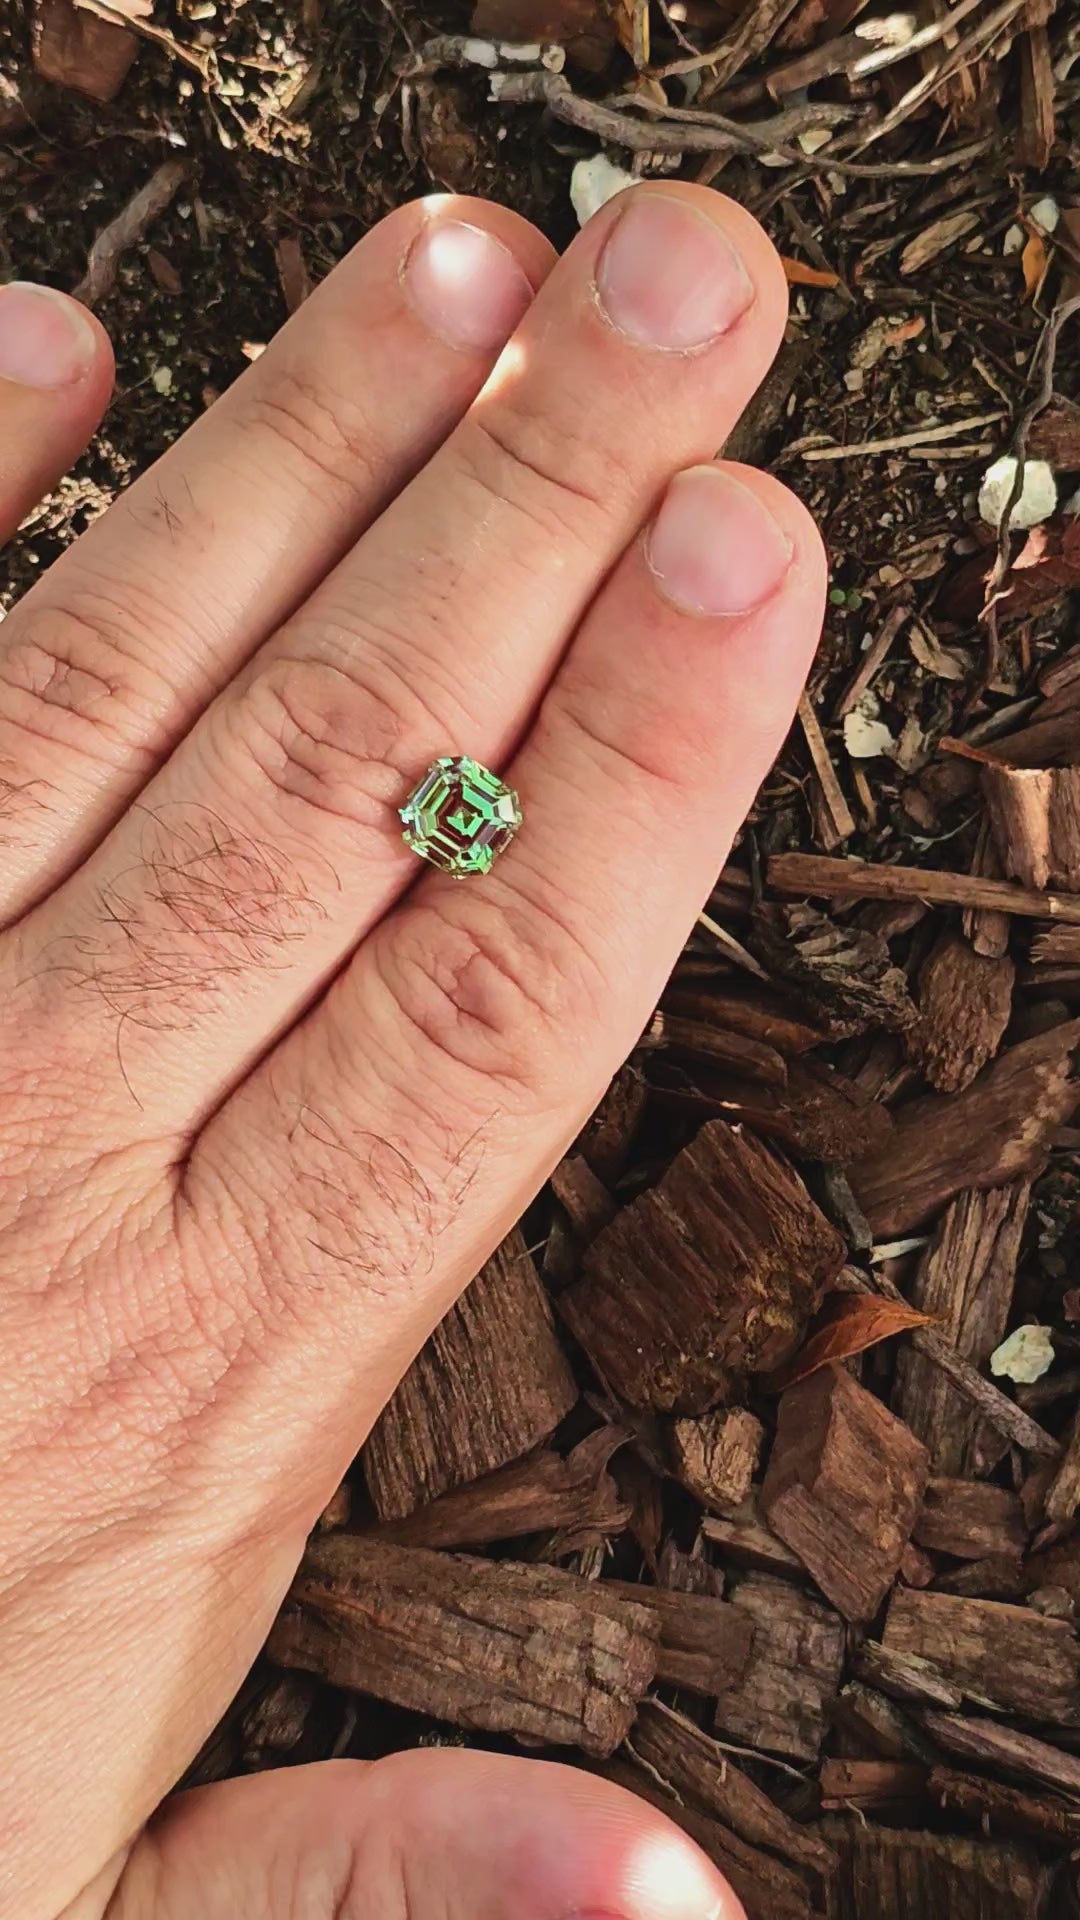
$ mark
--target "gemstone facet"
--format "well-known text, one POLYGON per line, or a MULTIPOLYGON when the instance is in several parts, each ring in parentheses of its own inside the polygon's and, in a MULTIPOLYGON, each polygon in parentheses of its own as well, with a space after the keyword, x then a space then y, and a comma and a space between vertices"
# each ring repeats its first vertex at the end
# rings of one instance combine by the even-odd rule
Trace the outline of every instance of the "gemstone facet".
POLYGON ((460 878, 487 873, 521 826, 522 816, 517 794, 481 764, 468 756, 443 756, 434 762, 400 810, 407 846, 451 876, 460 878))

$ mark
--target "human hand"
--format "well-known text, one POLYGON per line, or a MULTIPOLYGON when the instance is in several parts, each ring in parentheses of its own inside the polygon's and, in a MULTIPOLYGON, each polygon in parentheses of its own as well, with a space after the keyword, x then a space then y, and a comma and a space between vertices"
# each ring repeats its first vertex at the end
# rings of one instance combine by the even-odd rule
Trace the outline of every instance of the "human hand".
MULTIPOLYGON (((747 213, 707 190, 666 184, 612 202, 556 265, 542 238, 508 211, 464 201, 402 208, 365 239, 218 404, 55 565, 0 628, 0 1274, 7 1383, 0 1406, 0 1691, 4 1728, 2 1913, 37 1916, 414 1914, 548 1920, 591 1911, 636 1920, 735 1915, 739 1906, 701 1857, 654 1812, 589 1776, 480 1754, 420 1753, 235 1781, 178 1799, 137 1839, 256 1656, 318 1514, 412 1356, 553 1167, 637 1037, 790 720, 819 628, 826 576, 819 538, 801 505, 770 477, 722 467, 671 477, 713 457, 766 369, 781 337, 787 295, 777 255, 747 213), (448 751, 509 771, 526 823, 490 876, 459 884, 415 862, 395 811, 433 758, 448 751)), ((0 507, 6 532, 92 428, 112 376, 101 328, 68 304, 0 290, 0 507)))

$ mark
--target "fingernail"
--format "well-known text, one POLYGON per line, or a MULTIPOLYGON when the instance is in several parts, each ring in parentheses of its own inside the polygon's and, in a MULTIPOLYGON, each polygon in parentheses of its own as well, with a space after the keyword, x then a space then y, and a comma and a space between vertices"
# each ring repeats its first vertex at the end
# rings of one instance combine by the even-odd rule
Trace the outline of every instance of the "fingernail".
POLYGON ((89 320, 79 305, 49 287, 14 281, 0 288, 0 377, 33 388, 55 389, 74 384, 88 372, 96 354, 96 336, 89 320))
POLYGON ((673 479, 646 542, 647 559, 661 592, 681 610, 708 616, 729 616, 752 611, 777 592, 795 553, 791 540, 755 492, 721 468, 705 466, 684 471, 673 479))
POLYGON ((720 227, 698 208, 673 196, 639 191, 627 196, 627 207, 612 229, 598 264, 597 289, 601 304, 615 327, 638 343, 672 351, 688 351, 705 345, 727 332, 752 303, 754 286, 735 248, 720 227))
POLYGON ((509 339, 534 297, 533 288, 508 249, 484 230, 460 222, 440 221, 427 224, 406 259, 402 281, 412 305, 428 328, 453 347, 475 351, 495 352, 509 339))

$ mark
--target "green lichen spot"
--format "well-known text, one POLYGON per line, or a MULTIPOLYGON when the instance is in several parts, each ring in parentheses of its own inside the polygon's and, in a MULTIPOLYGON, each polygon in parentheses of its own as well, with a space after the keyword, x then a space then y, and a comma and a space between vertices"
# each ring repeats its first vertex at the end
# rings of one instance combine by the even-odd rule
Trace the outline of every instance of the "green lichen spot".
POLYGON ((446 756, 436 760, 400 810, 406 842, 412 850, 454 878, 486 873, 520 828, 522 817, 517 795, 494 774, 469 757, 446 756))

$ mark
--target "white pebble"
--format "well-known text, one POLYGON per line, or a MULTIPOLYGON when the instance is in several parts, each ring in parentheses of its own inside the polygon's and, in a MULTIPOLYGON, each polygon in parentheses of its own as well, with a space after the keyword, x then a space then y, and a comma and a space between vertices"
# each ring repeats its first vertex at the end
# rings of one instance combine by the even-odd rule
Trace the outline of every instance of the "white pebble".
MULTIPOLYGON (((1026 460, 1022 488, 1009 520, 1011 528, 1021 530, 1036 526, 1051 517, 1057 507, 1057 484, 1050 464, 1043 460, 1026 460)), ((981 519, 993 528, 999 526, 1012 491, 1018 463, 1012 455, 1004 455, 986 470, 978 495, 978 508, 981 519)))
POLYGON ((1029 218, 1047 234, 1053 233, 1057 226, 1060 218, 1060 209, 1055 197, 1046 194, 1035 202, 1029 210, 1029 218))
POLYGON ((996 1377, 1004 1376, 1019 1384, 1031 1384, 1045 1374, 1053 1363, 1055 1357, 1050 1330, 1042 1325, 1024 1325, 1017 1329, 995 1349, 990 1358, 991 1373, 996 1377))
POLYGON ((852 759, 865 759, 894 754, 897 743, 889 727, 879 719, 880 705, 875 695, 868 690, 854 707, 844 716, 843 731, 846 750, 852 759))
POLYGON ((584 226, 609 200, 625 189, 639 184, 636 177, 600 153, 576 163, 572 172, 570 186, 570 198, 580 226, 584 226))
POLYGON ((172 391, 174 380, 173 370, 167 364, 154 368, 150 376, 152 386, 161 395, 166 395, 172 391))
POLYGON ((1018 223, 1012 223, 1005 232, 1003 243, 1003 255, 1007 258, 1012 257, 1022 252, 1027 237, 1024 228, 1018 223))

